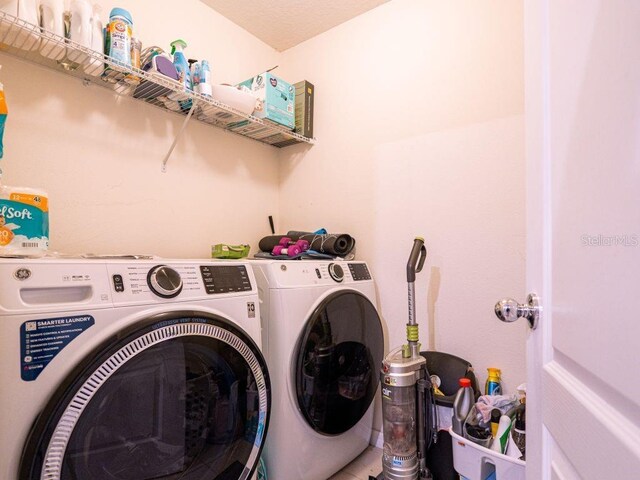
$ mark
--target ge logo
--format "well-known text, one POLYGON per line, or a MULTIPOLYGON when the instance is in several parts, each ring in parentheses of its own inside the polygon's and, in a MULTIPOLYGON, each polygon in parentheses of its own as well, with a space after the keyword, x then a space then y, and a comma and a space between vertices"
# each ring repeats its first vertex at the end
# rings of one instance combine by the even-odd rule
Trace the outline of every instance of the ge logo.
POLYGON ((26 268, 20 268, 14 272, 14 277, 18 280, 23 281, 28 279, 31 275, 32 274, 30 270, 26 268))

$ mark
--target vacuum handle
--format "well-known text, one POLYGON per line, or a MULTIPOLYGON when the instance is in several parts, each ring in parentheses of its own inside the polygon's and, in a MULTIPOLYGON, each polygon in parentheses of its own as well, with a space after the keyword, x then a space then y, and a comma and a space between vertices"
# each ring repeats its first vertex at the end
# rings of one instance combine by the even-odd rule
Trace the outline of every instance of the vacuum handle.
POLYGON ((427 251, 422 237, 415 237, 413 245, 407 265, 407 282, 411 283, 415 282, 416 274, 422 270, 427 256, 427 251))

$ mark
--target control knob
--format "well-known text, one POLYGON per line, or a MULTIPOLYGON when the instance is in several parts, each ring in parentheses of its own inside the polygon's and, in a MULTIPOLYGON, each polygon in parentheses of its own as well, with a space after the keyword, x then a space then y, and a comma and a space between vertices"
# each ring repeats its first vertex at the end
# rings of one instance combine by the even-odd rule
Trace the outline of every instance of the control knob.
POLYGON ((329 273, 332 279, 337 282, 339 283, 343 281, 344 277, 344 272, 343 268, 339 265, 335 263, 330 263, 328 267, 329 273))
POLYGON ((152 268, 149 272, 147 278, 147 282, 153 293, 162 298, 172 298, 177 296, 181 291, 183 287, 183 282, 178 272, 172 268, 164 265, 159 265, 152 268))

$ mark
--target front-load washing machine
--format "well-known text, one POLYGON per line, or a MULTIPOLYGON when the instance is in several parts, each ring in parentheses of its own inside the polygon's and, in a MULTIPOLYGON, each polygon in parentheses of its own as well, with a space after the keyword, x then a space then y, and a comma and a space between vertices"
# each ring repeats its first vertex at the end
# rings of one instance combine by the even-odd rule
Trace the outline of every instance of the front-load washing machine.
POLYGON ((270 415, 270 383, 265 361, 260 350, 261 343, 257 289, 251 268, 240 262, 145 260, 97 260, 1 259, 0 268, 0 477, 4 480, 207 480, 247 479, 252 475, 259 459, 270 415))
POLYGON ((273 407, 269 435, 265 447, 266 466, 269 477, 279 480, 325 480, 353 460, 369 445, 372 432, 374 401, 378 385, 378 371, 383 357, 383 330, 375 305, 375 287, 367 266, 362 262, 291 261, 260 260, 252 262, 258 283, 263 327, 263 350, 267 359, 272 383, 273 407))

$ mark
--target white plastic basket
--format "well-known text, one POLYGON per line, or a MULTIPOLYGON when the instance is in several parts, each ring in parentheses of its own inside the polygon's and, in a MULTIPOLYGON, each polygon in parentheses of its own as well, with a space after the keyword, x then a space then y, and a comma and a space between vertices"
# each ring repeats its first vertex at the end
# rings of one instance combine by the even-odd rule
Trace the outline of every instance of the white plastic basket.
POLYGON ((525 480, 525 462, 494 451, 478 445, 463 437, 457 434, 450 429, 449 432, 452 439, 454 468, 459 474, 469 480, 485 480, 489 478, 497 480, 525 480))

